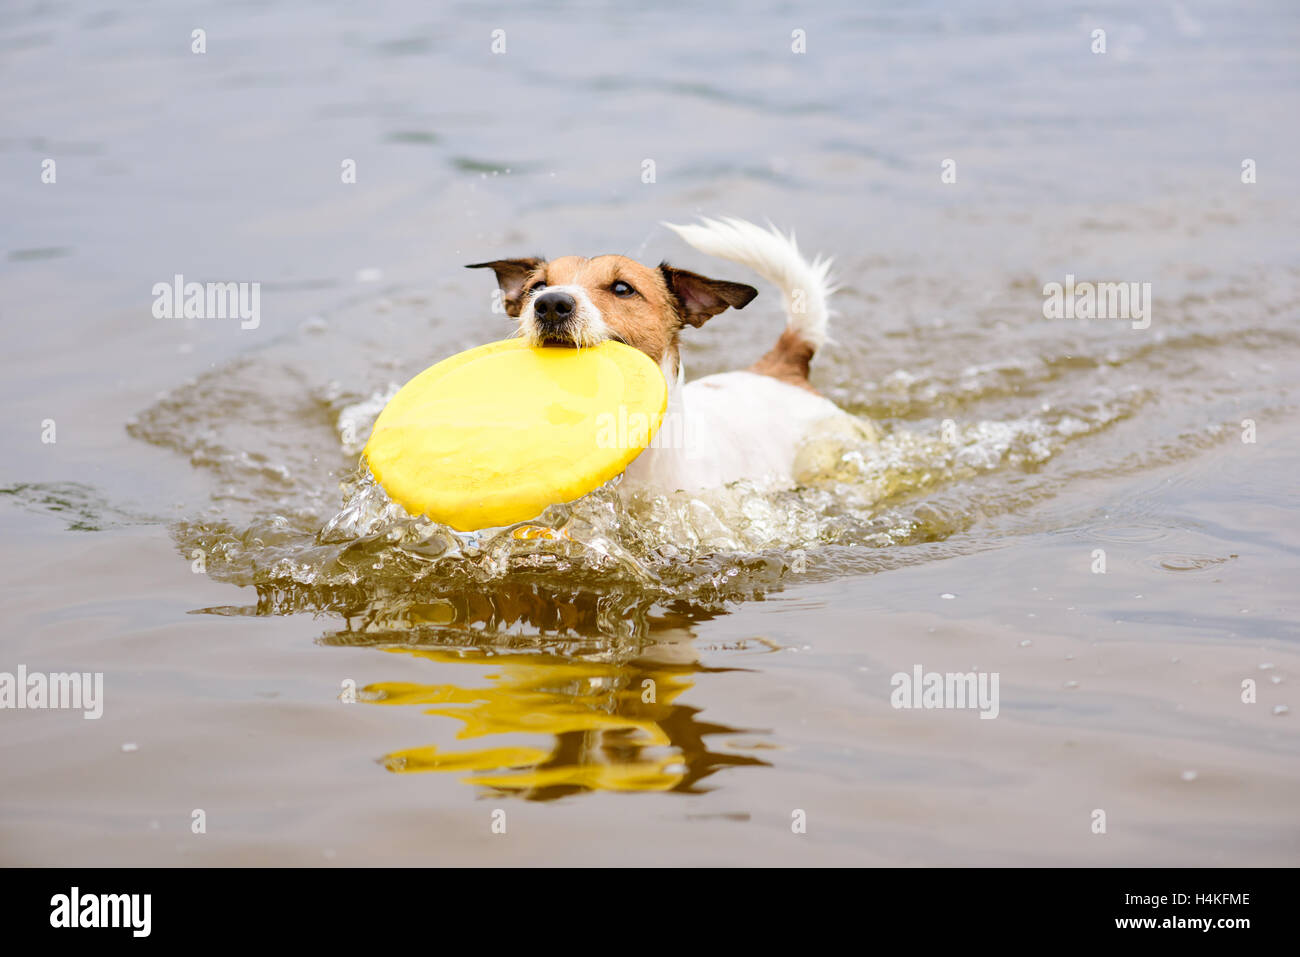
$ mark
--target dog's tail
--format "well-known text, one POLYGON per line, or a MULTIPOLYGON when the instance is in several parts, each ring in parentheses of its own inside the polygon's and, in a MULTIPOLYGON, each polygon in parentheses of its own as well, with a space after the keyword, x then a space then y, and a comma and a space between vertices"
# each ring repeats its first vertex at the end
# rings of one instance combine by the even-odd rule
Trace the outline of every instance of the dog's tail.
POLYGON ((806 386, 809 364, 814 353, 826 344, 829 318, 829 299, 835 288, 830 279, 830 260, 822 257, 807 261, 799 251, 793 233, 786 237, 774 227, 765 229, 743 220, 732 218, 717 220, 702 218, 701 225, 681 225, 665 224, 689 244, 702 252, 747 266, 781 290, 788 323, 776 346, 753 367, 754 371, 806 386))

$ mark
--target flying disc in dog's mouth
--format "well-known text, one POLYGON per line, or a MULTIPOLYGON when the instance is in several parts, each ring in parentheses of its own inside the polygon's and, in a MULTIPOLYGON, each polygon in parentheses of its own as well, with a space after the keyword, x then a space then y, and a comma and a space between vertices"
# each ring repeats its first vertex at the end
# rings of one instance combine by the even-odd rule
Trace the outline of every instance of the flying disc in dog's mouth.
POLYGON ((661 370, 639 350, 609 340, 578 350, 571 341, 537 347, 517 338, 475 348, 448 358, 413 378, 390 400, 377 419, 363 453, 371 472, 392 498, 414 515, 424 515, 462 532, 507 525, 537 517, 547 506, 573 501, 616 477, 649 445, 666 411, 667 386, 661 370), (616 427, 634 421, 645 427, 616 427))

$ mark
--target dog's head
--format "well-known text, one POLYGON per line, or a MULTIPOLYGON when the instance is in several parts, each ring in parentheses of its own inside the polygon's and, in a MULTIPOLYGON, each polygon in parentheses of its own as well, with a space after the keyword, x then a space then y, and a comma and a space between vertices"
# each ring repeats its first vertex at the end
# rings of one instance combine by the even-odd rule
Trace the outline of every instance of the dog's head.
POLYGON ((537 258, 502 260, 473 264, 467 268, 491 268, 496 274, 507 314, 520 320, 520 334, 534 344, 553 343, 574 346, 593 346, 609 338, 637 348, 659 364, 671 381, 678 370, 678 336, 683 326, 698 326, 729 307, 744 308, 758 293, 749 285, 710 278, 664 264, 652 268, 620 255, 602 255, 590 259, 572 256, 547 261, 537 258))

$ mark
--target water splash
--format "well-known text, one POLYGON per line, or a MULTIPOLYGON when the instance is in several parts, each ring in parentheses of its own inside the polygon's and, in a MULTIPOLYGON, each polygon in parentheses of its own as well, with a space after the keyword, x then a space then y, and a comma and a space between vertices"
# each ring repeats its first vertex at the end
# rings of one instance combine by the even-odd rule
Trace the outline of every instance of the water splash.
MULTIPOLYGON (((323 521, 310 511, 257 517, 249 523, 184 522, 175 529, 182 551, 203 548, 213 577, 258 589, 258 605, 241 613, 278 614, 307 610, 335 612, 370 634, 391 632, 395 641, 410 642, 415 631, 464 639, 467 631, 635 639, 648 634, 650 617, 668 607, 688 605, 695 615, 717 613, 733 602, 756 599, 791 579, 845 561, 845 553, 944 540, 996 508, 981 491, 978 478, 1011 469, 1031 475, 1069 443, 1130 416, 1146 397, 1134 389, 1069 408, 1002 422, 939 422, 876 433, 873 429, 833 429, 809 437, 797 456, 796 485, 778 486, 744 482, 698 495, 622 488, 617 480, 574 502, 551 506, 534 520, 467 534, 405 511, 360 467, 343 476, 342 507, 323 521)), ((340 405, 334 424, 345 453, 383 405, 384 392, 340 405)))

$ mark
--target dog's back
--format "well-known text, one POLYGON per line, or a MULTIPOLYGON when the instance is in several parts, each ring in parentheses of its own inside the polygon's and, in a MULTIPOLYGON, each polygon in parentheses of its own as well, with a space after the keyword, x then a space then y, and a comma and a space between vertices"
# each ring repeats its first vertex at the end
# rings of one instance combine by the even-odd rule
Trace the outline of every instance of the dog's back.
POLYGON ((777 286, 783 294, 787 323, 776 344, 747 370, 714 374, 689 383, 670 383, 669 408, 658 442, 634 461, 625 474, 630 483, 661 488, 695 490, 721 486, 740 479, 791 479, 798 444, 822 421, 847 415, 834 404, 815 392, 808 381, 811 357, 826 343, 830 298, 829 259, 804 260, 793 237, 737 219, 703 220, 701 225, 668 226, 698 250, 747 266, 777 286))

